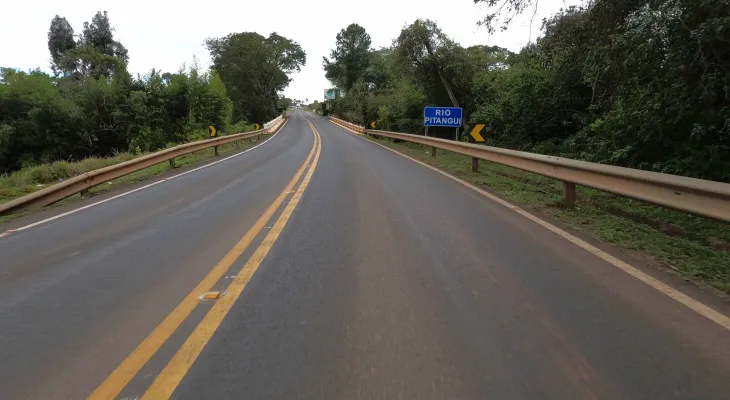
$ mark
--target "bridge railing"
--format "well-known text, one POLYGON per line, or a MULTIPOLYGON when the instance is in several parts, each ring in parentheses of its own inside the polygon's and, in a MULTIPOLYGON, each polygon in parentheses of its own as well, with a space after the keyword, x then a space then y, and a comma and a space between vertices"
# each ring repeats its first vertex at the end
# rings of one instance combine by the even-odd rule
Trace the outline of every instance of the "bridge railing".
POLYGON ((431 148, 431 156, 436 157, 436 148, 472 157, 472 171, 478 171, 478 160, 484 160, 553 178, 563 182, 563 202, 570 207, 574 203, 576 195, 576 184, 622 196, 693 214, 730 223, 730 184, 687 177, 594 163, 564 158, 441 139, 416 135, 369 129, 337 119, 338 125, 347 127, 357 132, 378 137, 385 137, 424 145, 431 148))
POLYGON ((221 145, 276 132, 285 123, 285 119, 280 116, 265 124, 265 129, 225 136, 183 144, 114 165, 80 174, 65 181, 8 202, 0 204, 0 215, 22 210, 37 208, 52 204, 77 193, 85 192, 92 187, 152 166, 167 161, 174 166, 174 159, 179 156, 210 148, 215 148, 217 156, 217 147, 221 145))

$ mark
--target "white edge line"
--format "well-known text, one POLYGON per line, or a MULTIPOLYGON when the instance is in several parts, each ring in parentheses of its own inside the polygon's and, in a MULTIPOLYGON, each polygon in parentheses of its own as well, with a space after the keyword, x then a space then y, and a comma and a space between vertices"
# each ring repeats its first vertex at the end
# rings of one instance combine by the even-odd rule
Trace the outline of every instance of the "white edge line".
POLYGON ((730 332, 730 317, 729 317, 653 277, 645 273, 633 266, 605 252, 577 237, 563 230, 511 203, 496 196, 474 185, 427 164, 379 143, 369 140, 361 135, 355 134, 336 124, 329 123, 368 142, 377 145, 434 171, 463 185, 532 221, 554 233, 612 265, 701 315, 716 323, 730 332))
POLYGON ((172 180, 184 175, 203 169, 242 155, 259 147, 265 144, 276 136, 284 127, 288 121, 288 118, 281 127, 276 132, 263 142, 256 145, 241 152, 235 154, 207 164, 175 175, 129 191, 125 192, 103 200, 81 207, 72 210, 34 223, 0 233, 0 238, 21 231, 56 220, 61 218, 99 205, 128 195, 148 188, 164 182, 172 180))

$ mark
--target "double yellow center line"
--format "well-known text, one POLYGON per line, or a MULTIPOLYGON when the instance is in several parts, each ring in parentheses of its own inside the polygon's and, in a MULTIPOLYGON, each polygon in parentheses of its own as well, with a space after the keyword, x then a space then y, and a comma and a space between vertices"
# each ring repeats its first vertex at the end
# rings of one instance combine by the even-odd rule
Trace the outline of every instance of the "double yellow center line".
POLYGON ((294 211, 315 170, 321 151, 321 138, 313 124, 307 120, 314 135, 314 142, 308 157, 285 188, 246 234, 241 239, 186 297, 90 395, 89 399, 114 399, 153 356, 198 305, 198 296, 209 290, 217 283, 263 229, 283 203, 306 170, 306 175, 271 229, 245 265, 229 285, 224 296, 220 297, 148 389, 141 399, 165 399, 170 397, 210 339, 270 250, 294 211))

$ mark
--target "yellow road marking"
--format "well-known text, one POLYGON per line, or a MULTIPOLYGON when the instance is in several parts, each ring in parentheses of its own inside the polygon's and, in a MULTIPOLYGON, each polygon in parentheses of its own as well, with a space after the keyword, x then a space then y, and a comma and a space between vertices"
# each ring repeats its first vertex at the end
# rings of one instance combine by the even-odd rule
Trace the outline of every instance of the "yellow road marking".
MULTIPOLYGON (((381 144, 367 140, 370 142, 417 163, 451 179, 506 207, 560 236, 597 257, 641 281, 685 306, 730 331, 730 318, 714 309, 674 288, 651 276, 631 265, 603 251, 571 234, 500 198, 476 186, 447 173, 439 169, 381 144)), ((340 125, 332 123, 334 125, 348 131, 340 125)))
POLYGON ((315 170, 321 151, 321 140, 317 131, 310 122, 310 126, 318 140, 317 152, 307 173, 293 196, 274 225, 246 264, 227 288, 227 296, 221 297, 206 315, 144 394, 142 400, 168 399, 187 373, 199 355, 245 288, 247 284, 273 246, 295 209, 315 170))
POLYGON ((212 291, 204 294, 203 298, 207 300, 214 300, 219 298, 220 296, 220 292, 218 291, 212 291))
POLYGON ((193 310, 197 306, 199 293, 209 291, 245 250, 264 227, 284 201, 301 177, 307 166, 313 158, 318 147, 318 139, 316 134, 315 139, 308 157, 285 188, 246 234, 241 239, 208 274, 181 302, 135 349, 94 391, 88 398, 89 400, 114 399, 169 338, 193 310))

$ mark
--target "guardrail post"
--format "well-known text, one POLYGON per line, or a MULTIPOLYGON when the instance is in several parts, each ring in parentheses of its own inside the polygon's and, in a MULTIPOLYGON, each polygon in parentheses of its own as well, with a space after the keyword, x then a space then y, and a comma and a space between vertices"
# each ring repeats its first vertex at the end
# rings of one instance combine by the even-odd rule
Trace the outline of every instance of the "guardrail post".
POLYGON ((237 139, 235 142, 237 150, 241 148, 239 146, 239 142, 237 139))
POLYGON ((84 189, 79 192, 82 199, 88 194, 88 188, 86 189, 84 189))
POLYGON ((575 202, 576 194, 576 187, 575 183, 563 181, 563 202, 564 206, 569 207, 573 207, 575 202))
POLYGON ((218 146, 214 146, 214 152, 215 156, 219 156, 219 153, 218 146))
POLYGON ((472 165, 471 169, 473 173, 474 173, 478 172, 479 164, 479 159, 475 157, 472 157, 472 165))
POLYGON ((169 162, 170 167, 173 168, 175 167, 175 159, 174 157, 170 159, 169 162))
POLYGON ((436 156, 436 147, 433 147, 432 145, 431 149, 430 154, 432 158, 435 158, 436 156))

